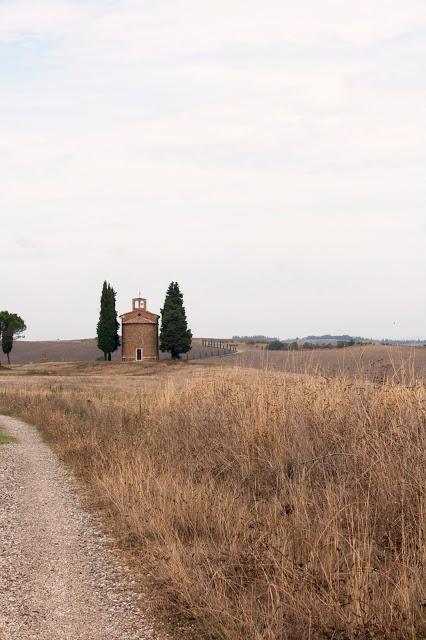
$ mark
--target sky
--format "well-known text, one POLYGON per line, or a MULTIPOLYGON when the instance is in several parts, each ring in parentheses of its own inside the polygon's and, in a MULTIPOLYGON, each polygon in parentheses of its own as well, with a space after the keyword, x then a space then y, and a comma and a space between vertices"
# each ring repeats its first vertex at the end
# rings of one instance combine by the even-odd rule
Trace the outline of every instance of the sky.
POLYGON ((170 280, 180 282, 190 324, 195 336, 268 335, 286 337, 333 333, 395 338, 426 337, 426 3, 422 0, 225 0, 0 0, 0 308, 21 314, 28 324, 27 340, 94 337, 102 283, 105 278, 116 288, 118 313, 127 312, 140 290, 151 311, 159 312, 170 280))

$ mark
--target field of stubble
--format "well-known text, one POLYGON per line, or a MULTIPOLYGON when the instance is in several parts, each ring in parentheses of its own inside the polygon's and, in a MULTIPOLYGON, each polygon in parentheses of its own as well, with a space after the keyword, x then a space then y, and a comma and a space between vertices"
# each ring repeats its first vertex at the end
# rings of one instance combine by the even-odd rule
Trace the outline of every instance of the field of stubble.
POLYGON ((214 362, 229 365, 293 373, 307 373, 326 376, 339 375, 363 378, 378 382, 385 380, 405 382, 418 378, 426 379, 426 347, 386 346, 377 345, 371 346, 358 346, 342 349, 324 349, 292 351, 271 351, 240 344, 240 353, 234 357, 226 358, 215 358, 214 362))
POLYGON ((106 525, 116 536, 117 544, 131 553, 135 575, 144 576, 159 615, 198 638, 232 640, 266 640, 314 638, 421 638, 426 634, 425 603, 426 530, 425 461, 426 390, 422 381, 413 378, 413 367, 390 376, 380 376, 373 381, 364 375, 299 375, 268 370, 222 366, 160 364, 147 367, 113 364, 109 365, 68 365, 61 368, 18 370, 1 377, 0 412, 21 416, 38 426, 45 439, 82 480, 91 493, 93 507, 102 509, 106 525))

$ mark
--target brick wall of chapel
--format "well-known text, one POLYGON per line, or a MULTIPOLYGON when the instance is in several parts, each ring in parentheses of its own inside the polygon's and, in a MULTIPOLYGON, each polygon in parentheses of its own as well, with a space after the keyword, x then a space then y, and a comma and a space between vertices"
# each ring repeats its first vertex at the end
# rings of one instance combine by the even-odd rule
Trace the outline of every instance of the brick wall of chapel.
POLYGON ((136 360, 136 348, 143 348, 143 358, 157 358, 157 339, 158 329, 156 324, 122 324, 122 357, 126 360, 136 360))

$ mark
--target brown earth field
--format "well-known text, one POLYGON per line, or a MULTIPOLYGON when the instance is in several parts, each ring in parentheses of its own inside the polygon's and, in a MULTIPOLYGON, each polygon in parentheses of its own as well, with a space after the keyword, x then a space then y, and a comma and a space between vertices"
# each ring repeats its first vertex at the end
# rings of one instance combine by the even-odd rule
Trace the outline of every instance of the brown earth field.
POLYGON ((393 380, 403 382, 409 382, 416 378, 426 379, 426 347, 392 346, 373 345, 348 347, 343 349, 327 349, 288 351, 268 351, 264 349, 257 349, 240 344, 239 351, 235 356, 227 358, 210 358, 204 362, 214 364, 228 365, 292 373, 305 373, 325 376, 336 375, 364 377, 374 381, 393 380))
MULTIPOLYGON (((355 346, 343 349, 325 349, 278 352, 255 347, 242 343, 238 343, 238 353, 231 355, 217 349, 202 346, 200 338, 194 338, 192 350, 184 358, 202 364, 250 368, 293 373, 302 373, 326 376, 337 375, 362 376, 374 381, 391 380, 406 382, 415 379, 426 379, 426 347, 369 345, 365 346, 355 346)), ((29 365, 33 364, 62 363, 67 371, 67 362, 95 362, 101 354, 96 345, 96 339, 83 339, 79 340, 34 342, 28 341, 16 341, 12 353, 12 365, 29 365)), ((120 372, 127 373, 126 366, 121 363, 121 351, 112 354, 113 361, 120 364, 120 372)), ((146 372, 130 366, 131 375, 146 372)), ((160 354, 161 360, 169 360, 169 354, 160 354)), ((100 373, 101 369, 97 368, 90 373, 100 373)), ((5 357, 1 353, 3 366, 5 363, 5 357)))
MULTIPOLYGON (((90 339, 63 340, 43 341, 35 341, 19 340, 15 341, 11 355, 11 360, 12 364, 25 364, 45 362, 74 362, 95 361, 102 356, 102 352, 97 348, 96 339, 90 339)), ((207 357, 223 352, 220 350, 201 346, 201 339, 194 338, 192 348, 189 354, 185 355, 185 359, 197 359, 203 357, 207 357)), ((113 360, 117 362, 121 361, 121 348, 111 355, 113 360)), ((170 354, 160 354, 160 359, 168 359, 170 354)), ((4 363, 6 358, 0 351, 0 359, 4 363)))

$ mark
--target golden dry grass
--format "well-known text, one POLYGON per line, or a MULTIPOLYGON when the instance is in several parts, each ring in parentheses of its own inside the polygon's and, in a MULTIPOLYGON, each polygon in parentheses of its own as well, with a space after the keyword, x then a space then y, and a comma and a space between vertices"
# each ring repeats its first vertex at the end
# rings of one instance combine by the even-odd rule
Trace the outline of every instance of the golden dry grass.
POLYGON ((147 573, 159 609, 178 621, 188 621, 198 638, 264 640, 315 638, 422 638, 426 635, 425 602, 426 525, 425 518, 425 458, 426 390, 423 384, 373 384, 364 380, 289 375, 239 369, 214 370, 179 366, 151 387, 142 377, 133 386, 91 384, 90 377, 71 382, 43 379, 30 385, 21 377, 7 382, 0 394, 0 410, 19 415, 37 425, 61 457, 86 481, 111 516, 120 545, 134 549, 141 572, 147 573))

